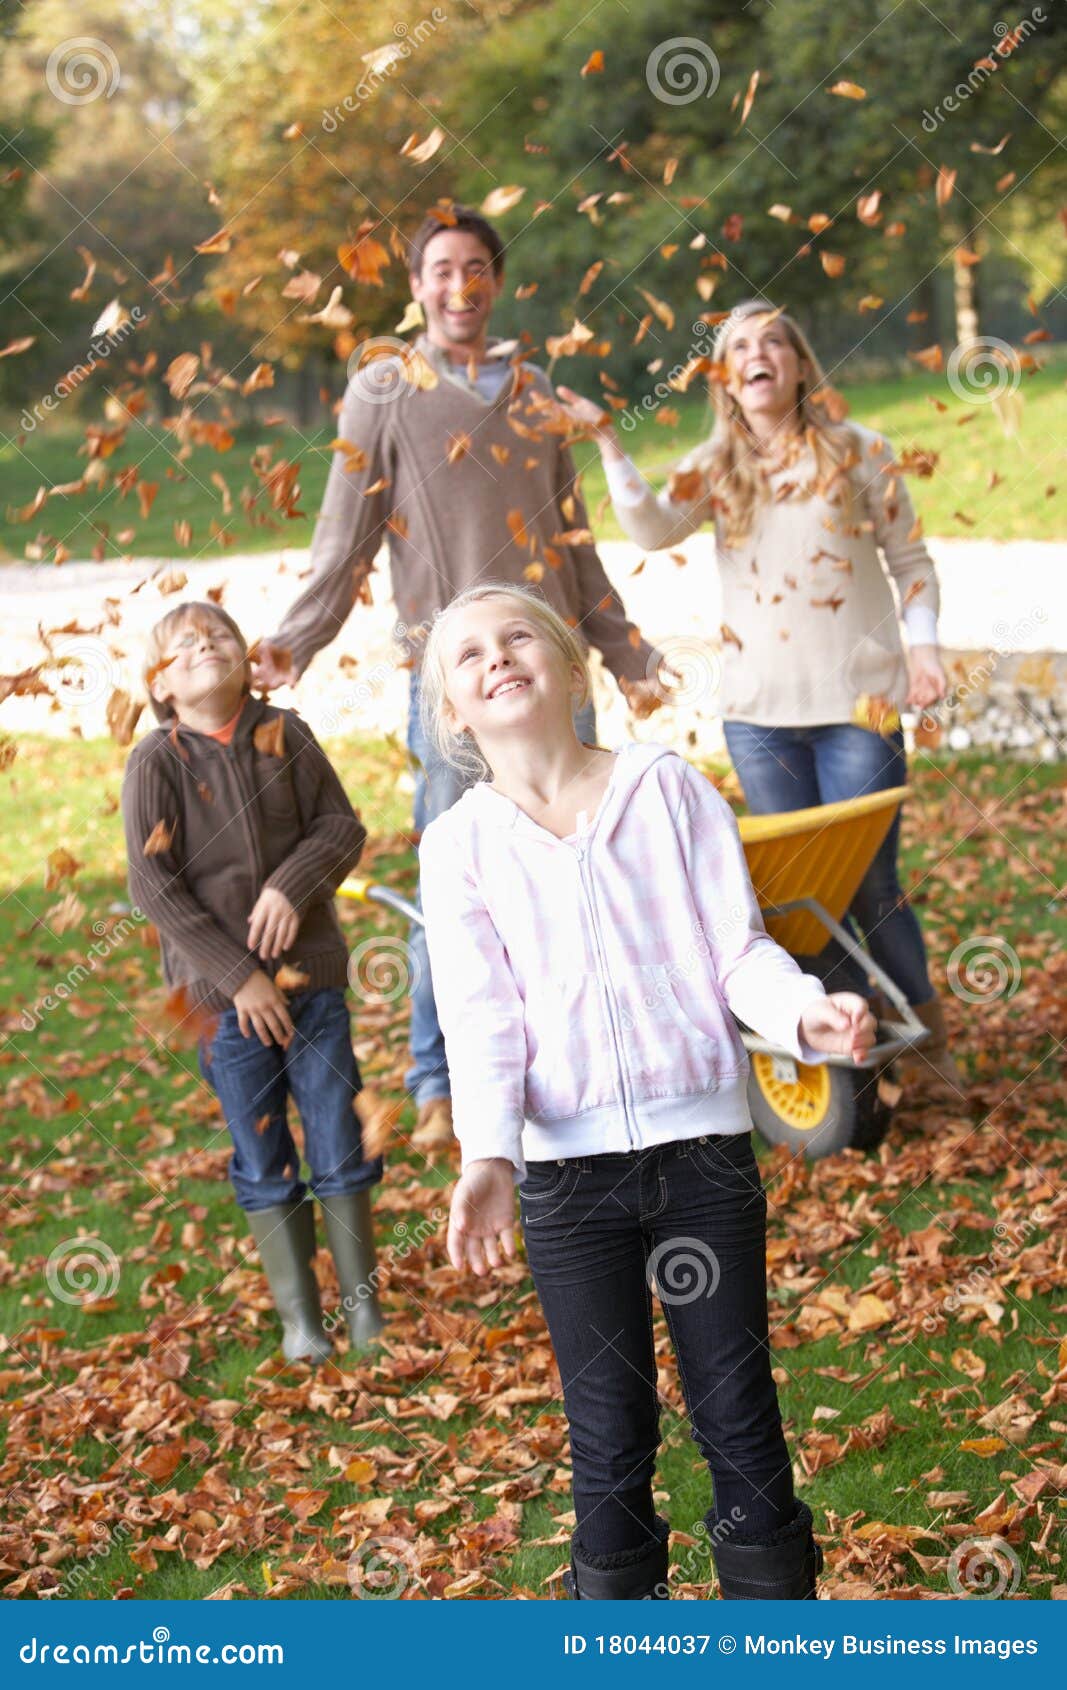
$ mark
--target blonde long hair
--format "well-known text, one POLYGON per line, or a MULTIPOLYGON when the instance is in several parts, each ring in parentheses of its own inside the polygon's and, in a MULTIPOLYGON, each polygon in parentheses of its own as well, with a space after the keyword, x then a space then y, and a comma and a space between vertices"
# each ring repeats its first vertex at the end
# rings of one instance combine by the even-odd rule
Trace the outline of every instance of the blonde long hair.
MULTIPOLYGON (((851 520, 853 491, 848 473, 860 459, 855 434, 844 420, 848 408, 830 384, 806 335, 792 317, 763 300, 753 299, 738 305, 721 324, 714 343, 714 360, 721 370, 731 332, 741 321, 771 313, 781 324, 803 364, 797 402, 798 427, 797 445, 811 447, 816 463, 816 491, 841 504, 844 521, 851 520)), ((684 457, 675 474, 697 471, 724 515, 728 544, 739 543, 749 536, 759 506, 769 499, 768 469, 737 399, 728 389, 724 380, 714 378, 710 384, 715 420, 711 435, 684 457)))
POLYGON ((443 760, 469 778, 486 780, 492 772, 472 733, 453 734, 443 715, 447 697, 444 651, 444 634, 455 616, 472 603, 499 598, 513 601, 516 611, 535 624, 568 664, 581 669, 582 685, 574 709, 584 707, 592 693, 587 654, 575 632, 541 595, 526 587, 506 582, 485 582, 463 590, 434 615, 426 638, 419 680, 419 709, 423 733, 443 760))

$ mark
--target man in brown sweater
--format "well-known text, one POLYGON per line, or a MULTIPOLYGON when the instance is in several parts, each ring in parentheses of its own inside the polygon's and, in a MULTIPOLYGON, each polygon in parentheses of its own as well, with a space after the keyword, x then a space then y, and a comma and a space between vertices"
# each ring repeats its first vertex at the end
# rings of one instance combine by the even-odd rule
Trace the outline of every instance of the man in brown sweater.
MULTIPOLYGON (((408 744, 420 767, 413 803, 416 834, 461 796, 466 783, 437 757, 422 735, 418 709, 421 632, 458 591, 481 580, 535 582, 551 605, 601 653, 637 717, 649 715, 664 699, 657 681, 659 656, 629 621, 594 547, 567 440, 573 430, 555 400, 550 380, 511 343, 488 337, 488 320, 504 284, 504 247, 498 232, 478 214, 455 206, 448 216, 428 216, 411 243, 410 282, 427 324, 413 345, 382 339, 366 343, 341 405, 338 434, 344 446, 335 453, 311 548, 311 578, 272 638, 261 643, 257 681, 269 687, 295 682, 317 652, 337 636, 357 600, 367 597, 366 581, 382 541, 387 541, 400 640, 412 666, 408 744)), ((452 1139, 448 1074, 422 929, 411 929, 412 1064, 404 1078, 419 1110, 413 1142, 425 1149, 452 1139)), ((580 738, 595 744, 595 721, 590 707, 575 719, 580 738)))

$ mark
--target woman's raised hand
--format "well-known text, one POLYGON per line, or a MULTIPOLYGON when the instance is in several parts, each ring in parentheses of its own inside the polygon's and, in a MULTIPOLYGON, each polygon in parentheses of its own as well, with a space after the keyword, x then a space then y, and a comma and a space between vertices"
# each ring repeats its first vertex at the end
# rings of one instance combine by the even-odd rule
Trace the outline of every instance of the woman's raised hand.
POLYGON ((451 1202, 447 1246, 450 1261, 457 1270, 463 1271, 468 1264, 478 1276, 516 1257, 516 1245, 514 1233, 515 1199, 514 1168, 510 1160, 493 1158, 474 1161, 468 1165, 454 1189, 451 1202))
POLYGON ((944 697, 947 689, 947 681, 940 661, 939 646, 926 644, 913 646, 907 653, 909 684, 906 702, 908 706, 918 709, 926 708, 944 697))
POLYGON ((558 386, 556 390, 557 399, 566 415, 586 433, 597 439, 599 443, 617 445, 611 414, 597 403, 582 396, 565 386, 558 386))

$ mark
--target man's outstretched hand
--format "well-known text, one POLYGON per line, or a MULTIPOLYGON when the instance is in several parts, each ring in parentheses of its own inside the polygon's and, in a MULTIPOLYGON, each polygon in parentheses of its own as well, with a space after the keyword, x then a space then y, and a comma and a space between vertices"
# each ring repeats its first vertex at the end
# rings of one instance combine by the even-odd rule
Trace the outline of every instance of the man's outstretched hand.
POLYGON ((801 1015, 799 1025, 800 1037, 815 1049, 828 1053, 850 1055, 854 1062, 860 1063, 876 1040, 876 1022, 866 999, 857 993, 836 992, 814 1001, 801 1015))
POLYGON ((468 1264, 478 1276, 516 1257, 516 1243, 514 1233, 515 1205, 514 1167, 510 1160, 493 1158, 474 1161, 469 1164, 454 1188, 451 1204, 447 1245, 449 1259, 456 1269, 463 1271, 468 1264))
POLYGON ((284 685, 293 686, 298 678, 290 650, 267 641, 260 641, 251 655, 253 664, 253 684, 258 690, 269 691, 284 685))

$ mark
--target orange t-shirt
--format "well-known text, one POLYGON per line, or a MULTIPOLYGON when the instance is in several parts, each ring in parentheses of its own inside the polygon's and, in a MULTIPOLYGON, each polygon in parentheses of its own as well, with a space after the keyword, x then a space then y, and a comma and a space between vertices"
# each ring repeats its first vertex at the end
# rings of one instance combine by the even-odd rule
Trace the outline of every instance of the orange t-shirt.
POLYGON ((213 730, 205 730, 207 737, 211 737, 226 746, 231 742, 244 707, 245 699, 243 698, 237 711, 231 719, 219 729, 213 730))

